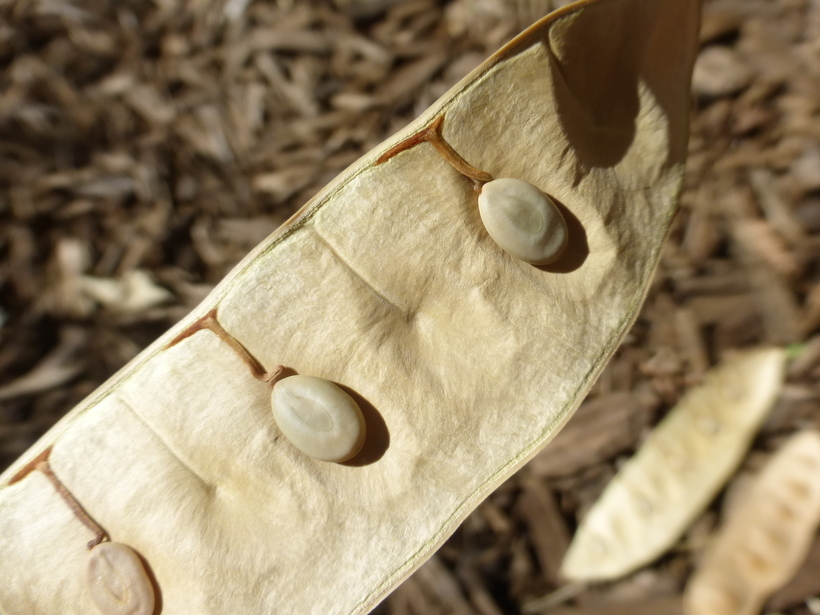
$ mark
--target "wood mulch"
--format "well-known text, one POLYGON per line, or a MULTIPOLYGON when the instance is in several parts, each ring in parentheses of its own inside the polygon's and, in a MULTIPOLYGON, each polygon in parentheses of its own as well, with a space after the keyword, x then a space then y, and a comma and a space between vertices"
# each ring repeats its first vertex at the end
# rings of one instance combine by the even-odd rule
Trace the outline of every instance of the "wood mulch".
MULTIPOLYGON (((105 2, 101 0, 1 0, 0 5, 0 468, 5 468, 60 417, 198 303, 230 267, 347 165, 412 119, 511 36, 562 2, 546 0, 319 0, 105 2)), ((757 345, 805 343, 805 351, 790 367, 788 385, 729 489, 759 467, 776 446, 797 429, 820 426, 820 106, 820 0, 707 0, 697 69, 688 172, 680 211, 641 316, 575 417, 550 446, 482 503, 440 551, 376 609, 381 615, 508 614, 547 612, 556 615, 681 615, 680 591, 720 518, 721 498, 664 558, 622 581, 583 588, 565 584, 557 570, 575 526, 619 467, 687 387, 730 350, 757 345)), ((820 614, 820 540, 796 579, 772 598, 766 612, 796 615, 820 614)))

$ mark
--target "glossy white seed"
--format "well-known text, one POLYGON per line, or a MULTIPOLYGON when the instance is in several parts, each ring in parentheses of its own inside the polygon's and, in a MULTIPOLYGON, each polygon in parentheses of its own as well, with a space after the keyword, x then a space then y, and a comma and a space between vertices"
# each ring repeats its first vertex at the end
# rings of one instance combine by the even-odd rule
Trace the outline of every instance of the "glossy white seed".
POLYGON ((364 442, 366 428, 361 409, 351 397, 337 386, 324 379, 308 376, 297 375, 285 378, 274 385, 271 397, 274 417, 282 432, 294 446, 311 457, 324 461, 339 462, 349 459, 359 452, 364 442))
POLYGON ((516 258, 533 265, 544 265, 555 261, 561 256, 567 246, 568 232, 566 222, 552 199, 532 184, 521 180, 510 178, 502 178, 491 181, 484 185, 478 199, 480 216, 488 232, 500 247, 516 258))
POLYGON ((139 557, 132 549, 122 543, 110 542, 103 542, 93 548, 90 553, 87 570, 87 586, 93 601, 102 615, 153 615, 155 608, 155 596, 153 587, 139 557))

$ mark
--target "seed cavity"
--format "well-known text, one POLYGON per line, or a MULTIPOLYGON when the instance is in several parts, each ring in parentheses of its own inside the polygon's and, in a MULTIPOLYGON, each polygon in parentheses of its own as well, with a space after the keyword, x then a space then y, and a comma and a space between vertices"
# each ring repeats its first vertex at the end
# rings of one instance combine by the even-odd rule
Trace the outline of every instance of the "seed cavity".
POLYGON ((361 409, 351 397, 332 382, 317 377, 297 375, 278 380, 273 387, 271 398, 274 417, 283 434, 297 449, 314 458, 322 461, 339 462, 349 459, 359 452, 365 440, 366 426, 361 409))
POLYGON ((125 544, 114 542, 103 542, 90 551, 87 570, 87 586, 92 599, 102 615, 152 615, 155 608, 155 597, 154 590, 140 559, 134 551, 125 544))
POLYGON ((500 247, 519 260, 536 265, 544 265, 554 262, 562 255, 567 245, 568 233, 566 222, 552 199, 530 183, 515 178, 501 178, 485 183, 478 198, 479 213, 487 231, 500 247))

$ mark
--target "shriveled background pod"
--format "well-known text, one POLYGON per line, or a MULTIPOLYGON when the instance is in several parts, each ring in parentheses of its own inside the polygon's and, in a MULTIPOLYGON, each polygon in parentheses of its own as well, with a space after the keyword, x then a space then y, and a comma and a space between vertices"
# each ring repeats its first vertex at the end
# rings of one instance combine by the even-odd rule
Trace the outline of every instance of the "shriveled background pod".
MULTIPOLYGON (((349 613, 366 611, 429 555, 483 497, 537 452, 569 417, 635 317, 671 219, 686 152, 689 76, 694 55, 698 2, 613 0, 582 3, 555 14, 503 49, 411 125, 342 174, 283 229, 258 247, 219 287, 203 305, 66 418, 4 475, 5 479, 41 447, 52 443, 51 467, 110 535, 140 552, 156 577, 164 610, 170 613, 237 612, 349 613), (384 428, 361 467, 315 464, 277 438, 265 389, 215 337, 203 331, 166 350, 163 345, 195 318, 216 306, 221 324, 268 367, 278 363, 345 385, 369 407, 369 420, 384 428), (559 201, 576 222, 563 265, 544 271, 507 258, 482 232, 472 186, 452 170, 426 143, 375 166, 378 155, 444 113, 444 137, 467 161, 497 176, 516 177, 533 183, 559 201)), ((0 490, 4 586, 1 601, 8 612, 88 612, 88 600, 72 572, 79 554, 76 523, 42 482, 32 477, 0 490), (22 529, 38 524, 36 550, 22 529)))
POLYGON ((687 587, 684 602, 685 615, 754 615, 759 612, 769 595, 784 584, 793 576, 805 559, 820 524, 820 432, 806 431, 793 436, 781 447, 734 505, 687 587))
POLYGON ((785 353, 782 349, 758 349, 739 353, 707 373, 703 382, 689 391, 645 440, 636 454, 622 468, 580 524, 562 565, 562 573, 570 579, 581 581, 610 580, 625 576, 663 554, 675 543, 722 489, 747 453, 752 441, 780 395, 784 377, 785 353))

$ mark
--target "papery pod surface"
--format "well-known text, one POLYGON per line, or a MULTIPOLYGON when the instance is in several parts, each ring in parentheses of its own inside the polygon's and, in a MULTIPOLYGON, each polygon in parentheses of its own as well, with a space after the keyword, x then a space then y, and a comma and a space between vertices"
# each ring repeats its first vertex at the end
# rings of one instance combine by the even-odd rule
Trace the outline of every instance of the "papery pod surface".
POLYGON ((710 371, 701 384, 688 391, 650 435, 632 459, 625 464, 581 522, 562 565, 563 574, 573 580, 605 580, 621 577, 650 562, 663 553, 677 541, 696 516, 701 513, 734 472, 748 450, 754 436, 779 395, 784 376, 785 352, 780 349, 742 351, 710 371))
POLYGON ((0 478, 0 604, 5 615, 95 612, 80 579, 88 533, 37 472, 9 485, 14 474, 49 445, 51 469, 109 535, 140 553, 155 579, 163 612, 176 615, 284 613, 329 615, 366 612, 428 557, 484 497, 546 444, 576 408, 635 317, 651 277, 675 207, 687 146, 690 72, 697 45, 698 0, 600 0, 577 3, 550 15, 499 51, 408 127, 351 166, 243 261, 196 310, 74 410, 0 478), (268 369, 278 364, 338 383, 359 402, 367 421, 368 438, 358 463, 332 464, 306 457, 280 436, 271 413, 269 389, 208 329, 169 344, 214 309, 222 327, 268 369), (445 142, 471 165, 496 177, 512 177, 532 183, 562 206, 571 235, 565 256, 541 269, 513 259, 492 241, 482 226, 472 183, 455 171, 427 141, 412 146, 413 137, 438 120, 445 142))
POLYGON ((820 432, 806 431, 792 436, 768 463, 736 504, 686 588, 684 596, 684 611, 686 615, 755 615, 760 612, 769 595, 787 582, 796 572, 808 553, 820 523, 820 432))

